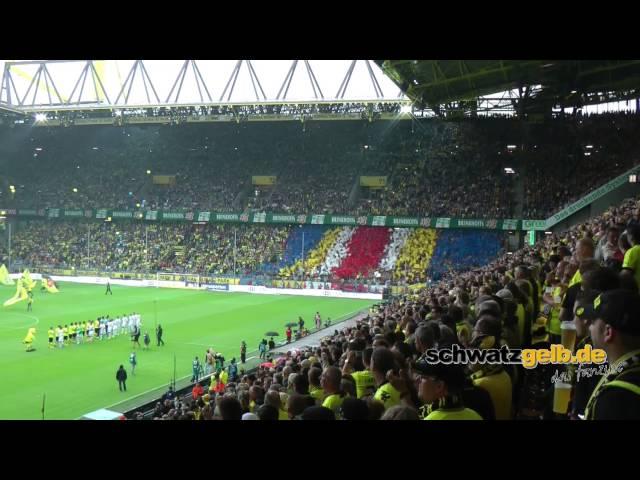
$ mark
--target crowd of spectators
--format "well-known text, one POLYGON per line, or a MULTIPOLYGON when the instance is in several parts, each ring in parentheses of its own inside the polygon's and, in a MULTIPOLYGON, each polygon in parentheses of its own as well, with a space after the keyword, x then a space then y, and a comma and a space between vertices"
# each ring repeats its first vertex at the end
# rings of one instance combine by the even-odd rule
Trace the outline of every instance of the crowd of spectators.
POLYGON ((523 152, 521 161, 525 166, 523 218, 545 219, 579 199, 587 193, 597 188, 610 179, 615 177, 637 165, 640 148, 636 140, 638 129, 638 119, 636 115, 617 113, 582 118, 577 121, 555 121, 552 127, 540 127, 543 131, 539 135, 547 140, 531 147, 528 152, 523 152))
POLYGON ((156 273, 154 272, 170 272, 200 274, 251 274, 259 272, 263 264, 276 263, 282 255, 289 230, 285 227, 254 227, 223 224, 194 225, 188 224, 165 224, 147 225, 131 222, 117 223, 28 221, 20 223, 12 239, 13 264, 22 263, 30 268, 86 268, 106 271, 156 273))
MULTIPOLYGON (((392 150, 396 152, 396 161, 388 163, 386 171, 391 186, 384 191, 373 192, 373 198, 362 198, 358 206, 358 214, 386 214, 391 211, 398 215, 445 216, 468 218, 509 218, 513 213, 513 177, 504 174, 501 159, 495 154, 500 147, 470 125, 454 123, 448 123, 427 128, 429 124, 416 126, 413 133, 405 132, 397 147, 392 150)), ((379 156, 385 156, 387 152, 380 152, 379 156)))
POLYGON ((378 121, 306 122, 264 122, 217 124, 215 130, 206 125, 190 124, 178 126, 94 126, 59 128, 2 129, 0 203, 4 208, 78 208, 195 210, 224 212, 261 211, 300 213, 408 215, 478 218, 514 218, 521 203, 523 218, 543 218, 633 165, 635 160, 637 115, 616 114, 553 120, 547 123, 526 125, 510 119, 471 119, 448 123, 434 118, 398 122, 378 121), (387 186, 376 190, 359 186, 359 176, 387 176, 387 186), (278 179, 273 187, 254 187, 251 175, 274 175, 278 179), (174 175, 176 183, 170 186, 153 184, 154 175, 174 175), (505 167, 514 168, 516 175, 505 174, 505 167), (516 188, 518 174, 523 182, 522 190, 516 188))
POLYGON ((595 218, 511 254, 505 254, 489 265, 463 273, 452 273, 448 278, 416 293, 397 298, 373 308, 365 318, 322 339, 318 347, 302 347, 263 365, 250 375, 242 372, 221 388, 217 379, 207 394, 185 400, 162 400, 153 416, 158 419, 301 420, 411 420, 462 419, 466 420, 549 419, 637 419, 640 415, 638 395, 620 388, 601 389, 598 376, 593 380, 572 381, 573 396, 565 414, 553 411, 553 381, 555 365, 541 365, 528 371, 518 365, 490 364, 446 365, 428 360, 427 351, 449 349, 454 345, 470 348, 547 348, 560 340, 560 321, 574 320, 578 347, 603 348, 620 373, 629 370, 628 381, 638 384, 633 372, 637 367, 640 338, 638 282, 640 256, 633 253, 640 243, 640 201, 633 198, 595 218), (584 317, 585 307, 599 308, 596 299, 619 310, 621 317, 604 313, 584 317))
MULTIPOLYGON (((301 243, 300 229, 294 226, 168 223, 142 223, 133 221, 101 222, 78 220, 29 220, 15 223, 12 237, 12 270, 27 268, 34 270, 67 269, 130 273, 164 273, 171 272, 198 275, 231 275, 253 277, 258 282, 277 277, 288 279, 340 282, 341 278, 403 285, 426 281, 427 276, 436 279, 449 270, 463 270, 473 265, 482 265, 497 255, 502 235, 496 232, 443 231, 437 243, 434 229, 390 229, 375 227, 343 227, 335 229, 316 249, 305 247, 305 273, 299 260, 301 243), (386 248, 393 248, 393 238, 400 231, 411 238, 396 266, 398 244, 391 258, 386 248), (426 269, 435 247, 435 255, 431 269, 426 269)), ((0 246, 0 263, 7 256, 0 246)), ((313 235, 308 231, 307 240, 313 235)))

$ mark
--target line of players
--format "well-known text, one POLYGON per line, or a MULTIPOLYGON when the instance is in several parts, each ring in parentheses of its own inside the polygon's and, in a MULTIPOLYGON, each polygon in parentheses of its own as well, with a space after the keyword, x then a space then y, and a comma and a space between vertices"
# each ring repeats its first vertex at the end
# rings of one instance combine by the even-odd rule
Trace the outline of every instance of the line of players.
POLYGON ((141 315, 134 312, 132 314, 119 317, 112 319, 107 315, 106 317, 100 317, 94 321, 76 322, 64 326, 60 325, 56 328, 50 327, 48 331, 48 338, 49 348, 55 348, 56 344, 59 348, 75 343, 79 345, 84 342, 92 343, 96 339, 102 340, 114 338, 123 335, 134 335, 139 332, 142 325, 141 315))

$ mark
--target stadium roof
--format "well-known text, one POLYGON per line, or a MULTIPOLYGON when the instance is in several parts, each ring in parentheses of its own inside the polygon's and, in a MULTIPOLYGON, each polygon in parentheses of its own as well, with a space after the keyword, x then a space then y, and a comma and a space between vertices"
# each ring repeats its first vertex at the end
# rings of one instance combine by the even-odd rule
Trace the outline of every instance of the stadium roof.
POLYGON ((397 102, 410 103, 399 88, 385 75, 374 61, 368 60, 143 60, 61 60, 11 61, 1 61, 0 107, 17 113, 74 110, 89 110, 140 107, 165 107, 244 104, 261 105, 301 102, 319 103, 372 102, 397 102))
POLYGON ((526 111, 551 111, 551 107, 563 108, 638 97, 640 86, 640 60, 376 60, 385 73, 420 107, 428 107, 437 112, 447 108, 448 103, 455 102, 468 110, 477 107, 478 99, 497 92, 518 90, 519 94, 510 98, 515 108, 521 107, 526 111))

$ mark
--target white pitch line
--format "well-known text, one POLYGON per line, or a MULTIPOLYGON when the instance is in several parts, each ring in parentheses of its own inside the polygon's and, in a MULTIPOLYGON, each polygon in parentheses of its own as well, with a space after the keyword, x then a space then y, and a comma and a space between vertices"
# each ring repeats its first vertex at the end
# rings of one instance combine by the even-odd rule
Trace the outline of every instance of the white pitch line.
MULTIPOLYGON (((16 312, 8 312, 14 315, 17 315, 33 319, 37 320, 34 326, 39 324, 39 317, 34 316, 20 313, 16 312)), ((29 328, 31 326, 23 327, 25 326, 20 327, 10 328, 1 328, 2 324, 0 322, 0 327, 1 329, 10 331, 16 330, 20 330, 25 328, 29 328)))
MULTIPOLYGON (((157 387, 148 390, 123 400, 117 402, 111 405, 102 408, 108 409, 112 407, 132 400, 139 397, 147 394, 156 390, 163 388, 167 384, 164 384, 157 387)), ((190 377, 187 375, 176 379, 176 383, 190 377)), ((214 374, 210 374, 210 375, 202 377, 201 380, 206 379, 214 374)), ((253 356, 248 358, 247 357, 247 361, 258 357, 253 356)), ((80 418, 82 417, 77 417, 80 418)))
POLYGON ((219 345, 221 344, 212 345, 216 342, 212 342, 211 344, 205 344, 189 342, 178 342, 178 344, 188 345, 201 346, 207 347, 210 348, 214 348, 214 347, 222 350, 227 349, 231 349, 234 348, 227 345, 219 345))
MULTIPOLYGON (((107 409, 125 402, 132 400, 141 396, 162 388, 165 388, 165 385, 166 385, 168 389, 168 385, 166 383, 164 384, 133 396, 117 402, 113 404, 103 408, 107 409)), ((186 375, 186 376, 179 378, 176 379, 176 383, 189 377, 189 375, 186 375)))

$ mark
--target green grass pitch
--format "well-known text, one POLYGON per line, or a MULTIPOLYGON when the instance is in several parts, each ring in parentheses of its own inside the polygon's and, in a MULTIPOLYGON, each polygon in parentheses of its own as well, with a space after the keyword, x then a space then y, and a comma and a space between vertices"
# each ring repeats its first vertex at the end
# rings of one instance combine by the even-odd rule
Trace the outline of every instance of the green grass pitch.
MULTIPOLYGON (((367 300, 196 291, 190 290, 125 287, 112 284, 113 296, 105 296, 105 286, 59 283, 60 294, 41 293, 38 288, 34 289, 33 312, 27 312, 26 300, 8 308, 0 306, 0 419, 41 419, 42 394, 46 394, 45 419, 72 419, 167 385, 173 375, 174 353, 176 358, 176 378, 190 376, 192 359, 197 355, 202 360, 208 346, 223 353, 228 362, 233 356, 239 361, 240 341, 246 340, 250 358, 266 331, 274 330, 280 333, 278 340, 284 339, 285 323, 297 320, 298 315, 302 315, 306 326, 312 328, 314 312, 319 311, 324 319, 339 320, 376 302, 367 300), (125 335, 109 340, 70 346, 60 349, 49 349, 47 335, 49 326, 93 319, 101 315, 120 316, 134 311, 142 315, 142 337, 147 330, 152 338, 150 350, 137 349, 138 363, 135 376, 131 375, 128 359, 132 346, 129 335, 125 335), (114 374, 121 363, 129 374, 126 393, 120 393, 114 374), (30 326, 36 326, 35 352, 26 353, 22 341, 30 326), (155 310, 158 321, 163 327, 166 347, 155 347, 155 310)), ((10 298, 15 292, 15 287, 0 287, 0 302, 10 298)))

